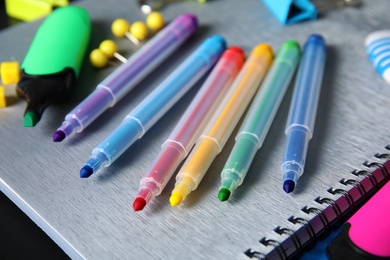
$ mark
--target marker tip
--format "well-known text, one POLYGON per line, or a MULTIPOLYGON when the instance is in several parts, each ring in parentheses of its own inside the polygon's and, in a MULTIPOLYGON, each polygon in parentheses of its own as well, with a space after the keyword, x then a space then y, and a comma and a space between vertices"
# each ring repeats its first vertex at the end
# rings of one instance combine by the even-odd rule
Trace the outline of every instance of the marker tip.
POLYGON ((139 211, 143 209, 146 205, 146 200, 140 197, 138 197, 134 200, 133 205, 134 212, 135 211, 139 211))
POLYGON ((229 199, 229 198, 231 194, 230 190, 226 188, 222 188, 219 190, 218 197, 221 202, 223 202, 229 199))
POLYGON ((23 126, 26 127, 34 127, 37 123, 39 120, 39 118, 37 114, 31 111, 27 112, 26 112, 23 119, 23 126))
POLYGON ((290 192, 294 191, 295 186, 295 182, 291 180, 286 180, 285 182, 284 180, 283 186, 283 190, 287 193, 292 193, 290 192))
POLYGON ((57 130, 53 135, 53 142, 60 142, 64 140, 66 136, 64 132, 60 130, 57 130))
POLYGON ((83 178, 87 178, 93 174, 93 169, 89 166, 87 165, 83 167, 80 171, 80 177, 83 178))
POLYGON ((170 200, 171 207, 172 206, 177 206, 182 202, 183 198, 183 197, 180 193, 176 192, 173 192, 171 196, 169 200, 170 200))

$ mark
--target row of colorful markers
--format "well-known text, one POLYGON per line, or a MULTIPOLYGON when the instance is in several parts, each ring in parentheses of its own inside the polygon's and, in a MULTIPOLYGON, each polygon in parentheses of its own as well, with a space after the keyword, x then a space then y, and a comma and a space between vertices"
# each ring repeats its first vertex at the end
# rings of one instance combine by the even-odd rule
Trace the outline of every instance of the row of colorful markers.
MULTIPOLYGON (((176 183, 170 199, 171 206, 178 206, 190 192, 196 189, 214 159, 221 151, 244 112, 252 101, 251 105, 236 138, 236 142, 221 174, 222 179, 218 197, 221 201, 227 200, 231 194, 243 181, 257 150, 261 147, 273 119, 299 63, 300 67, 297 77, 291 108, 286 130, 287 138, 286 151, 282 165, 283 181, 283 189, 287 192, 291 192, 303 171, 308 144, 312 134, 325 60, 326 50, 324 41, 320 35, 311 35, 304 46, 302 58, 299 44, 295 41, 285 41, 274 58, 273 49, 267 44, 258 44, 246 59, 244 51, 238 47, 227 48, 225 40, 218 34, 207 39, 178 67, 124 118, 121 124, 93 150, 92 154, 80 172, 82 178, 89 177, 100 169, 109 166, 137 140, 141 138, 169 109, 208 72, 211 72, 184 113, 168 139, 163 143, 161 151, 141 181, 138 195, 133 204, 134 210, 140 211, 156 196, 160 194, 182 161, 187 158, 176 177, 176 183)), ((64 121, 53 136, 53 142, 60 142, 64 139, 82 131, 107 109, 113 106, 153 70, 173 53, 195 32, 198 25, 196 16, 192 14, 183 14, 170 23, 98 85, 92 93, 66 116, 64 121)))

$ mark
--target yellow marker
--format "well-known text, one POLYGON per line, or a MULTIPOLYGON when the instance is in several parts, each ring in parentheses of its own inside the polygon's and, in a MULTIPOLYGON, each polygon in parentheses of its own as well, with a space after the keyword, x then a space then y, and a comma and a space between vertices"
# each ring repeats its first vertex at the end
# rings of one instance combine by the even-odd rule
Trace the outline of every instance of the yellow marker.
POLYGON ((266 44, 260 44, 254 48, 231 87, 227 95, 219 107, 203 133, 198 139, 194 148, 185 163, 180 170, 176 177, 176 183, 170 198, 170 205, 175 206, 180 204, 190 192, 196 189, 216 156, 220 153, 247 106, 259 87, 271 64, 273 59, 273 52, 271 47, 266 44))
POLYGON ((6 102, 5 91, 3 86, 0 86, 0 108, 2 108, 6 107, 6 102))
POLYGON ((0 71, 2 83, 5 85, 12 84, 16 84, 19 82, 20 78, 20 66, 18 62, 16 61, 9 61, 7 62, 2 62, 0 65, 0 71))

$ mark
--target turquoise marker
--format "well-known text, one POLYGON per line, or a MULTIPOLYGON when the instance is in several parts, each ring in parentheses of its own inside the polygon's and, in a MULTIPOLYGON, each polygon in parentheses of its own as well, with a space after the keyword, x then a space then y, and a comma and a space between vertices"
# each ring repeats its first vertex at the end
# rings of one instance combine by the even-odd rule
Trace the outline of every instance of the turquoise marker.
POLYGON ((85 179, 103 167, 107 167, 113 162, 137 140, 143 136, 191 87, 193 87, 198 80, 205 75, 218 60, 226 48, 226 41, 220 36, 216 35, 207 39, 169 76, 152 92, 125 117, 120 125, 104 140, 92 151, 92 154, 85 165, 80 171, 80 177, 85 179))
POLYGON ((89 43, 91 31, 91 20, 87 11, 83 8, 75 6, 69 6, 56 9, 45 19, 39 28, 34 38, 21 66, 22 74, 21 79, 17 86, 17 93, 19 97, 24 98, 27 102, 27 107, 24 113, 23 125, 26 127, 33 127, 39 121, 44 110, 50 104, 67 97, 79 74, 82 63, 89 43))
POLYGON ((218 198, 222 201, 226 201, 234 190, 242 183, 257 151, 262 145, 275 115, 295 71, 300 58, 300 49, 299 44, 295 41, 286 41, 280 49, 272 66, 258 92, 241 127, 241 128, 235 139, 235 144, 225 165, 221 174, 221 184, 219 189, 218 198))

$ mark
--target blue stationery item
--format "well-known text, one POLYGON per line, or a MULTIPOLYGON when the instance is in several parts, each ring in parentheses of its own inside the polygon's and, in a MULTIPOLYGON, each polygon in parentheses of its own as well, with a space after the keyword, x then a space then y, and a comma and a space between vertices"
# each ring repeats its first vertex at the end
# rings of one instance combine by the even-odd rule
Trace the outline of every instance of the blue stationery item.
POLYGON ((267 7, 278 20, 280 22, 283 24, 292 24, 304 20, 313 20, 317 18, 317 8, 308 0, 262 0, 267 7))
POLYGON ((366 37, 365 44, 367 54, 371 62, 376 70, 383 78, 386 82, 390 84, 390 30, 383 30, 377 31, 371 33, 366 37))
POLYGON ((80 177, 84 178, 88 177, 98 170, 103 167, 107 167, 113 162, 137 140, 143 136, 190 88, 215 64, 226 48, 226 41, 220 36, 216 35, 207 39, 167 78, 151 93, 127 115, 119 126, 104 140, 93 150, 92 155, 80 172, 80 177))
POLYGON ((303 254, 300 258, 300 260, 309 260, 313 259, 320 260, 327 260, 329 259, 327 255, 326 250, 328 246, 332 241, 335 238, 341 233, 342 229, 342 227, 341 227, 336 230, 330 232, 329 236, 321 240, 316 241, 316 245, 311 249, 308 251, 303 253, 303 254))
POLYGON ((283 176, 283 188, 285 192, 289 193, 293 191, 299 178, 303 173, 308 145, 309 141, 312 137, 321 86, 322 79, 325 66, 326 54, 326 45, 324 39, 319 35, 313 33, 308 39, 304 46, 303 53, 298 72, 291 104, 289 115, 285 132, 287 136, 287 142, 285 148, 285 152, 281 168, 283 176))

